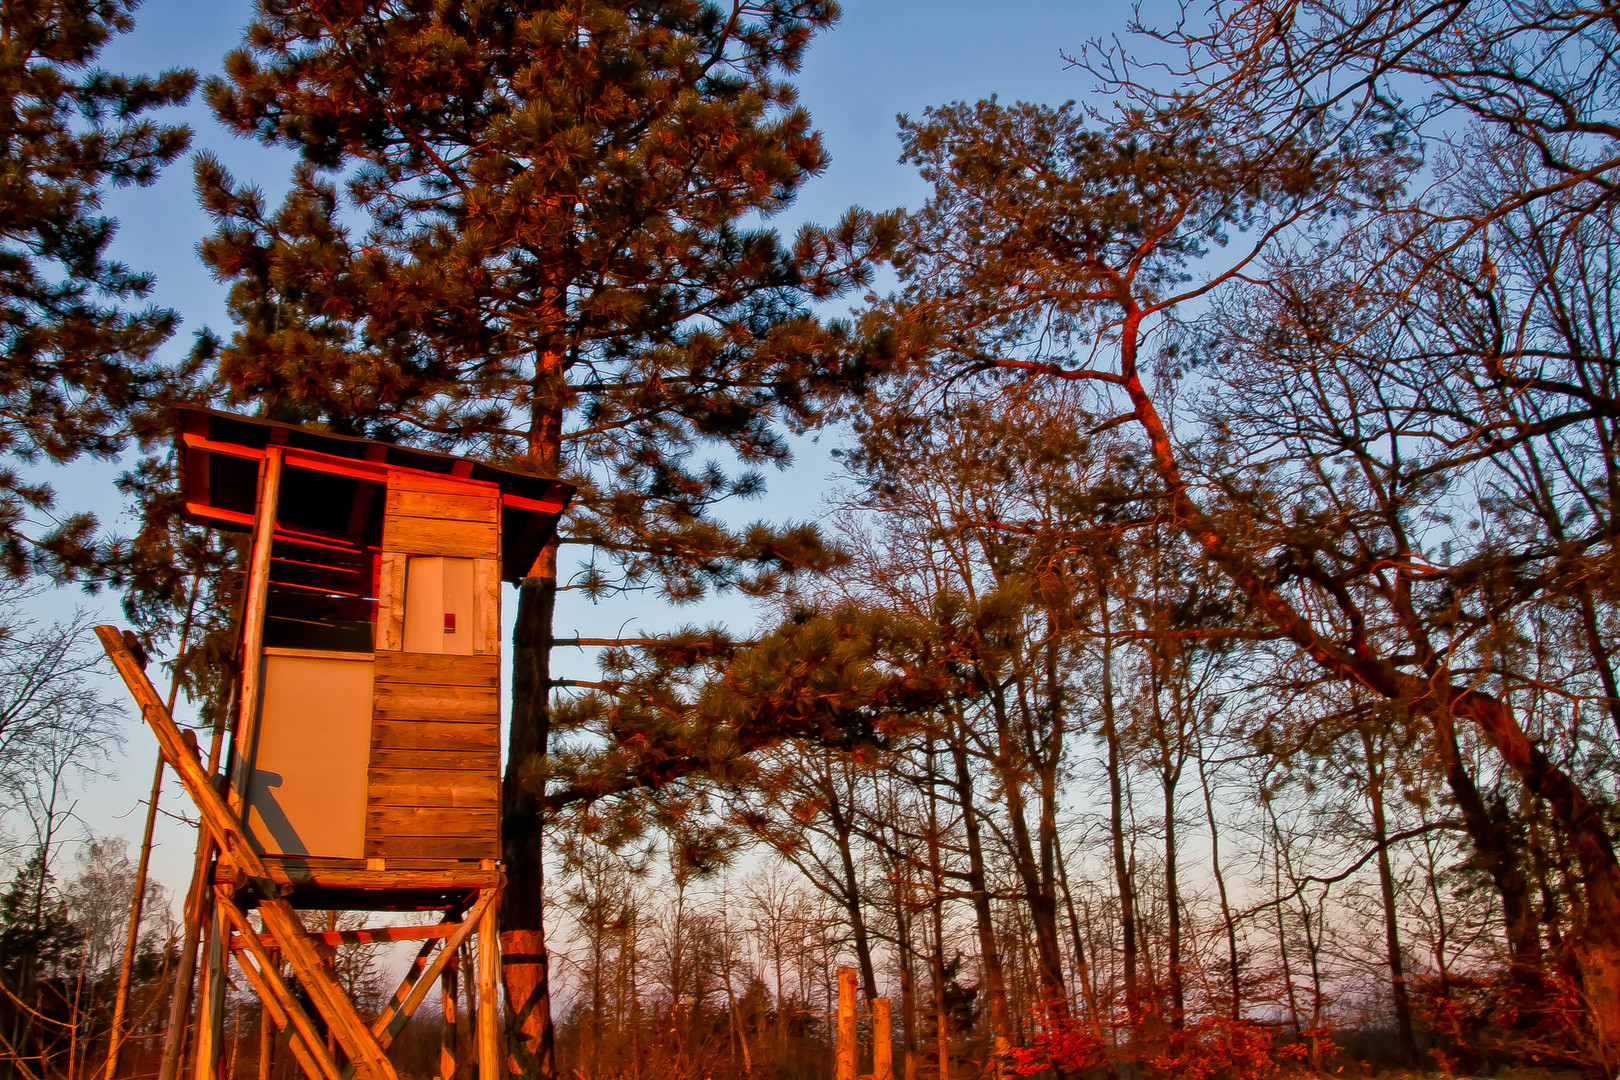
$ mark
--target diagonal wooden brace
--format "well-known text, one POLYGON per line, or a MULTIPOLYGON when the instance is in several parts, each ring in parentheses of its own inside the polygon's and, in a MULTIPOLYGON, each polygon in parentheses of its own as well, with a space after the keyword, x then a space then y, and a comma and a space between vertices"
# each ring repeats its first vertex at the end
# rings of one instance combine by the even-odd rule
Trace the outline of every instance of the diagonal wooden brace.
POLYGON ((128 687, 157 738, 165 761, 173 768, 199 810, 205 824, 220 845, 242 867, 261 899, 258 908, 266 930, 271 934, 314 1005, 364 1080, 398 1080, 397 1074, 377 1040, 326 967, 293 908, 283 899, 239 822, 187 747, 165 704, 123 642, 122 635, 114 626, 96 626, 98 638, 128 687))
MULTIPOLYGON (((289 1018, 276 1002, 268 985, 264 980, 261 972, 252 965, 238 958, 239 967, 259 997, 265 1009, 278 1030, 286 1031, 289 1023, 289 1018)), ((288 1032, 288 1045, 309 1080, 329 1080, 337 1074, 324 1072, 325 1065, 314 1056, 301 1036, 295 1030, 288 1032)), ((320 1049, 324 1054, 325 1048, 323 1044, 320 1049)))
POLYGON ((478 899, 465 915, 456 930, 445 939, 434 960, 414 980, 407 995, 400 997, 407 987, 402 984, 393 1001, 372 1026, 372 1030, 385 1048, 403 1027, 423 1000, 455 952, 477 927, 484 913, 498 896, 498 887, 482 891, 478 899))
POLYGON ((215 902, 259 966, 257 973, 251 964, 237 956, 237 964, 253 986, 277 1027, 285 1029, 292 1024, 293 1033, 304 1046, 319 1071, 311 1075, 311 1080, 337 1080, 340 1074, 337 1065, 327 1053, 326 1042, 287 986, 266 948, 261 943, 228 890, 215 885, 214 890, 215 902))

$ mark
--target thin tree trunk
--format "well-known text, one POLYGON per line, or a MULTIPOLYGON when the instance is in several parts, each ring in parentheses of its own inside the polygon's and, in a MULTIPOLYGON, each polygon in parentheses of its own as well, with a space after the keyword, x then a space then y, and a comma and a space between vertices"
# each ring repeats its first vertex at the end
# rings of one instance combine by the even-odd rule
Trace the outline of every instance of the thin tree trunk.
POLYGON ((1372 735, 1364 729, 1360 733, 1367 766, 1367 785, 1377 856, 1384 920, 1386 950, 1400 1047, 1405 1063, 1410 1067, 1416 1067, 1418 1057, 1410 999, 1404 975, 1394 880, 1387 848, 1388 836, 1384 802, 1384 766, 1377 753, 1372 735))
POLYGON ((1025 901, 1034 926, 1035 964, 1040 984, 1039 998, 1051 1021, 1061 1027, 1068 1015, 1067 993, 1062 970, 1062 952, 1057 933, 1056 897, 1050 882, 1044 880, 1037 862, 1026 817, 1026 802, 1007 715, 1004 686, 993 687, 990 697, 997 730, 997 770, 1000 775, 1012 844, 1010 853, 1024 891, 1025 901))
MULTIPOLYGON (((1094 1036, 1102 1046, 1107 1044, 1101 1011, 1083 940, 1082 925, 1078 917, 1067 875, 1066 866, 1059 847, 1056 862, 1060 884, 1070 925, 1076 968, 1094 1036)), ((1115 1075, 1113 1060, 1109 1059, 1105 1064, 1110 1077, 1115 1075)))
POLYGON ((911 916, 906 907, 906 897, 897 874, 895 893, 896 946, 897 962, 900 979, 903 1046, 903 1063, 902 1080, 916 1080, 917 1065, 916 1060, 918 1043, 916 1029, 917 1013, 911 916))
POLYGON ((1219 828, 1213 805, 1212 787, 1209 780, 1201 738, 1197 748, 1198 770, 1210 834, 1212 876, 1216 884, 1227 945, 1229 969, 1230 1016, 1233 1021, 1241 1019, 1241 998, 1240 965, 1234 917, 1227 890, 1221 859, 1219 844, 1219 828))
MULTIPOLYGON (((124 948, 121 958, 109 1039, 108 1055, 105 1073, 106 1080, 114 1080, 123 1038, 124 1024, 134 959, 139 940, 151 848, 165 765, 160 753, 154 771, 135 876, 124 948)), ((172 713, 173 703, 171 694, 170 709, 172 713)))
POLYGON ((1000 951, 997 943, 978 825, 973 804, 972 785, 965 742, 959 737, 952 740, 950 748, 956 768, 956 787, 962 814, 969 858, 968 879, 980 947, 980 960, 984 973, 985 995, 989 1005, 994 1041, 992 1068, 998 1080, 1003 1074, 1005 1058, 1011 1047, 1011 1025, 1000 951))
POLYGON ((934 945, 931 958, 937 1030, 937 1080, 949 1080, 949 1022, 945 996, 945 969, 943 931, 944 879, 939 840, 938 802, 934 739, 930 732, 925 742, 925 756, 928 784, 929 828, 927 842, 933 897, 931 908, 934 945))
POLYGON ((1123 763, 1116 723, 1112 674, 1113 644, 1107 585, 1098 583, 1102 630, 1101 689, 1102 732, 1106 743, 1110 798, 1110 825, 1114 872, 1119 905, 1122 939, 1122 961, 1125 1003, 1133 1034, 1140 1020, 1140 1004, 1137 967, 1138 955, 1135 890, 1131 869, 1127 859, 1124 816, 1123 763))
POLYGON ((865 920, 861 885, 855 864, 852 843, 854 806, 843 803, 838 788, 838 779, 830 755, 820 761, 823 793, 826 803, 824 808, 833 827, 835 844, 839 855, 842 878, 840 896, 850 927, 866 1001, 874 1000, 878 994, 868 928, 865 920))

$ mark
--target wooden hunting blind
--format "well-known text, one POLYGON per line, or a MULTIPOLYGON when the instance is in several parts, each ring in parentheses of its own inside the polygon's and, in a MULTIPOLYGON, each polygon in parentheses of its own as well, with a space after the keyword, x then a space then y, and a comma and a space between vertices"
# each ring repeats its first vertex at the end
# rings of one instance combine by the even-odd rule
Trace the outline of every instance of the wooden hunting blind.
POLYGON ((212 894, 216 906, 198 1030, 198 1076, 218 1054, 219 1010, 208 1003, 222 994, 224 950, 233 952, 310 1077, 337 1080, 356 1070, 381 1080, 394 1077, 383 1051, 434 979, 454 970, 454 953, 478 924, 480 1061, 493 1068, 495 900, 500 887, 500 585, 521 580, 554 531, 573 489, 560 481, 444 455, 200 409, 181 409, 175 423, 184 516, 193 522, 252 534, 241 623, 237 709, 226 755, 224 797, 187 747, 164 706, 112 627, 97 630, 201 813, 212 851, 199 858, 198 895, 212 894), (366 1025, 332 980, 325 948, 362 941, 425 940, 421 954, 385 1017, 366 1025), (389 927, 371 931, 310 933, 293 912, 297 909, 443 910, 439 927, 389 927), (267 948, 279 949, 351 1061, 345 1073, 277 973, 280 962, 267 948), (266 933, 253 932, 243 912, 258 907, 266 933))
POLYGON ((255 531, 242 638, 242 697, 233 745, 233 793, 245 806, 244 825, 266 859, 315 868, 425 868, 499 858, 500 584, 521 579, 554 529, 572 488, 555 480, 377 442, 359 440, 190 408, 179 413, 178 433, 184 514, 199 523, 255 531))

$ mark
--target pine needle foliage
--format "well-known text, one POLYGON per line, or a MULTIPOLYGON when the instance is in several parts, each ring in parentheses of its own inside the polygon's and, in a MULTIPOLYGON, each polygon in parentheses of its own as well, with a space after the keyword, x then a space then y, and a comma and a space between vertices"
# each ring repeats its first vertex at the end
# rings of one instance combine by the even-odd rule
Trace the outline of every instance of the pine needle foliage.
POLYGON ((584 485, 569 532, 599 556, 584 581, 592 590, 657 580, 670 599, 691 600, 715 584, 770 589, 778 568, 825 563, 827 553, 801 531, 727 531, 709 513, 718 501, 759 493, 757 465, 788 460, 787 434, 810 427, 851 376, 840 358, 845 332, 815 319, 809 305, 867 282, 866 254, 888 235, 891 219, 851 212, 834 230, 804 228, 790 244, 762 224, 827 164, 827 154, 788 81, 813 35, 836 19, 836 6, 825 3, 572 2, 562 3, 268 3, 207 93, 214 110, 236 132, 300 151, 292 191, 278 209, 207 157, 198 165, 199 190, 220 228, 203 246, 204 259, 228 282, 239 329, 220 355, 220 372, 238 401, 260 402, 272 415, 564 471, 584 485), (740 470, 700 458, 712 446, 740 470))
POLYGON ((131 31, 137 0, 9 0, 0 11, 0 250, 0 451, 16 464, 0 469, 0 568, 12 575, 41 571, 72 578, 92 571, 105 556, 94 540, 96 521, 89 513, 56 513, 52 486, 17 468, 90 456, 105 458, 120 452, 131 432, 131 417, 161 397, 172 374, 155 355, 178 324, 175 312, 142 304, 155 279, 108 256, 116 224, 100 211, 107 188, 149 185, 190 143, 188 127, 155 123, 146 113, 187 100, 196 82, 194 73, 176 69, 154 77, 115 75, 96 67, 97 56, 113 36, 131 31))

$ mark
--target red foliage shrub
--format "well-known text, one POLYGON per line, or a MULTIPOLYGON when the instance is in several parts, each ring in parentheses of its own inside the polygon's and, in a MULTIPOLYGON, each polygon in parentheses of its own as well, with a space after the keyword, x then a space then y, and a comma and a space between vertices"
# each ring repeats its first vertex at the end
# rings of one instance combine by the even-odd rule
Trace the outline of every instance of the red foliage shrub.
MULTIPOLYGON (((1272 1029, 1246 1020, 1234 1020, 1226 1016, 1207 1016, 1168 1034, 1165 1052, 1150 1058, 1148 1063, 1166 1075, 1189 1080, 1269 1080, 1289 1065, 1304 1062, 1309 1048, 1300 1043, 1277 1046, 1272 1029)), ((1325 1036, 1317 1036, 1318 1053, 1325 1056, 1333 1051, 1325 1036)))
POLYGON ((1445 1072, 1472 1071, 1501 1065, 1594 1068, 1599 1062, 1589 1013, 1573 975, 1556 969, 1502 970, 1487 975, 1426 981, 1415 985, 1415 1006, 1433 1035, 1432 1055, 1445 1072))
POLYGON ((1029 1075, 1050 1070, 1065 1072, 1077 1072, 1102 1064, 1106 1057, 1106 1046, 1091 1026, 1078 1017, 1071 1017, 1065 1024, 1038 1031, 1029 1047, 1011 1049, 1015 1074, 1029 1075))
MULTIPOLYGON (((1183 1029, 1166 1031, 1140 1050, 1142 1062, 1160 1074, 1180 1080, 1270 1080, 1288 1067, 1305 1062, 1309 1053, 1306 1044, 1277 1045, 1272 1029, 1256 1023, 1223 1016, 1206 1016, 1186 1025, 1183 1029)), ((1039 1030, 1028 1047, 1011 1050, 1016 1074, 1028 1075, 1051 1070, 1073 1074, 1104 1065, 1110 1050, 1089 1020, 1073 1016, 1064 1023, 1039 1030)), ((1319 1055, 1332 1054, 1333 1046, 1322 1033, 1316 1033, 1319 1055)), ((1109 1026, 1128 1030, 1128 1022, 1118 1017, 1109 1026)))

